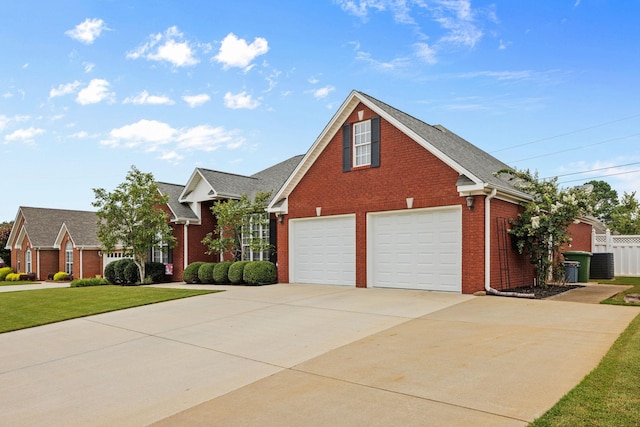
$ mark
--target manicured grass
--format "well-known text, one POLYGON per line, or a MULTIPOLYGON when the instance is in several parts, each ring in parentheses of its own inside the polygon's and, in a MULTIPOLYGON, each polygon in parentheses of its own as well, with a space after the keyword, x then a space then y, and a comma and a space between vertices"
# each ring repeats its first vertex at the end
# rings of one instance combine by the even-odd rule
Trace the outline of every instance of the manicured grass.
POLYGON ((96 314, 176 299, 211 293, 218 291, 204 290, 160 288, 147 287, 98 286, 94 287, 60 288, 6 292, 0 293, 0 333, 96 314))
POLYGON ((602 284, 626 285, 630 285, 634 287, 626 291, 620 293, 602 302, 604 304, 620 305, 639 306, 640 304, 633 304, 624 302, 624 296, 631 293, 640 293, 640 277, 616 277, 615 279, 610 281, 601 280, 597 281, 602 284))
POLYGON ((0 281, 0 286, 9 286, 22 285, 37 284, 41 282, 20 281, 0 281))
MULTIPOLYGON (((637 377, 640 370, 640 317, 636 317, 618 339, 596 369, 589 374, 583 381, 566 395, 549 411, 530 425, 535 427, 548 426, 637 426, 640 422, 640 382, 637 377)), ((553 370, 553 363, 550 363, 550 369, 553 370)))

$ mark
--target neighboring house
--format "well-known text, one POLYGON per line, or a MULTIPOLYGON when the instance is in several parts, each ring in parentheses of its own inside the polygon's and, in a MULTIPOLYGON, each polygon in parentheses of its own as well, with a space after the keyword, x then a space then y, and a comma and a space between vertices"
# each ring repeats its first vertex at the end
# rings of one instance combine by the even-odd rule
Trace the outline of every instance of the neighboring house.
POLYGON ((279 282, 315 283, 365 287, 391 287, 468 293, 532 284, 534 276, 531 264, 513 249, 508 233, 509 219, 516 218, 521 209, 520 203, 530 200, 530 196, 517 189, 507 180, 493 174, 508 166, 444 127, 430 125, 361 92, 353 91, 340 107, 270 204, 269 211, 282 219, 277 226, 279 282))
POLYGON ((20 206, 5 248, 11 250, 11 265, 16 272, 33 273, 38 280, 46 280, 49 276, 61 271, 67 272, 77 278, 82 277, 92 277, 102 274, 103 269, 100 243, 97 237, 97 217, 95 212, 71 210, 24 207, 20 206))
MULTIPOLYGON (((168 270, 172 280, 181 280, 184 268, 191 263, 199 261, 212 262, 233 259, 231 254, 206 255, 207 248, 202 242, 205 236, 216 229, 217 224, 211 209, 214 203, 234 199, 240 199, 243 194, 253 196, 258 192, 271 192, 272 198, 304 156, 299 155, 291 158, 250 176, 240 175, 201 168, 196 168, 185 185, 158 183, 160 191, 169 196, 169 201, 165 209, 169 215, 176 243, 174 249, 154 250, 154 260, 161 261, 170 266, 168 270)), ((276 262, 276 251, 261 253, 251 252, 243 248, 243 259, 254 260, 266 259, 276 262)), ((258 230, 265 239, 268 239, 273 247, 277 247, 275 228, 276 217, 272 215, 269 230, 258 230)))

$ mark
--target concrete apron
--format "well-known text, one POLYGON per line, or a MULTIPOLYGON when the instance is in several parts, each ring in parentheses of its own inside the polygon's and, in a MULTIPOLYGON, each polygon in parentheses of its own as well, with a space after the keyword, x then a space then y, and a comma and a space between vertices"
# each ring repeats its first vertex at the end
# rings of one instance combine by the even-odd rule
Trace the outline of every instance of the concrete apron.
POLYGON ((109 425, 138 426, 156 422, 160 425, 423 425, 427 424, 524 425, 548 409, 592 369, 639 310, 633 308, 384 289, 364 289, 311 285, 277 285, 260 287, 229 287, 227 292, 191 298, 104 314, 0 335, 0 409, 5 425, 109 425))

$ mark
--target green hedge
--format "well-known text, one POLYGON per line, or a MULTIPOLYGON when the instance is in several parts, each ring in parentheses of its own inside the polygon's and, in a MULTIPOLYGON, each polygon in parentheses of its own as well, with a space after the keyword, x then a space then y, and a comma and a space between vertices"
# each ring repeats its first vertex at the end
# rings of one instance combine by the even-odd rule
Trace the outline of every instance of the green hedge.
POLYGON ((277 282, 277 269, 274 263, 267 261, 254 261, 248 263, 244 268, 243 278, 246 283, 251 285, 264 284, 271 284, 277 282))
POLYGON ((1 268, 0 269, 0 281, 4 281, 7 275, 11 273, 13 273, 13 269, 10 267, 3 267, 1 268))
POLYGON ((14 272, 7 274, 5 278, 6 281, 19 281, 20 279, 20 274, 18 273, 12 273, 14 272))
POLYGON ((183 273, 183 278, 182 278, 185 283, 200 283, 198 276, 198 272, 200 267, 205 263, 203 262, 195 262, 188 265, 185 269, 183 273))
POLYGON ((243 276, 245 266, 251 261, 237 261, 232 264, 229 268, 228 272, 228 276, 229 282, 236 285, 244 283, 243 276))
POLYGON ((89 278, 85 279, 77 279, 71 282, 70 286, 73 287, 81 287, 96 286, 107 285, 110 283, 104 278, 89 278))
POLYGON ((213 284, 214 282, 213 273, 216 263, 210 262, 206 262, 201 265, 198 270, 198 278, 200 283, 209 284, 213 284))
POLYGON ((213 276, 215 284, 224 284, 229 283, 228 271, 230 267, 233 263, 232 261, 222 261, 224 262, 217 263, 213 271, 213 276))

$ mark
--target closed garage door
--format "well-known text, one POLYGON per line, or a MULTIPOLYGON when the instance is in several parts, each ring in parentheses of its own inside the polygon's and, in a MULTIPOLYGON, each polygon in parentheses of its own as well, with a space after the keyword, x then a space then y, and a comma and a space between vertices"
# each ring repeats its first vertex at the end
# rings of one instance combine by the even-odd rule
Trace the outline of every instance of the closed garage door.
POLYGON ((295 283, 347 285, 351 286, 355 285, 355 215, 327 217, 308 219, 296 219, 289 221, 289 250, 290 280, 295 283))
POLYGON ((400 211, 368 215, 368 286, 461 292, 461 207, 400 211))

